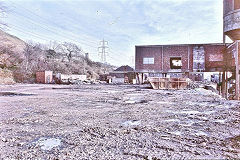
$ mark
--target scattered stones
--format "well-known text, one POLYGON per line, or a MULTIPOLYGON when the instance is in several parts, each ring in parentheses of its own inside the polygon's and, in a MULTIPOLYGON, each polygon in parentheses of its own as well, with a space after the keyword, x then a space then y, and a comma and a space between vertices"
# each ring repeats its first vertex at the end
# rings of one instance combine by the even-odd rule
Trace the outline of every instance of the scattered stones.
POLYGON ((217 96, 211 91, 207 91, 207 94, 202 94, 197 90, 193 89, 185 90, 154 90, 128 85, 73 85, 69 86, 63 85, 46 85, 36 84, 32 85, 18 84, 11 88, 7 86, 0 87, 4 91, 13 91, 17 93, 33 93, 37 96, 30 97, 16 96, 12 97, 6 96, 0 96, 0 154, 0 159, 72 159, 76 158, 87 159, 207 159, 235 159, 239 158, 237 154, 239 150, 239 137, 235 137, 239 135, 239 107, 240 103, 236 101, 227 101, 217 96), (234 136, 234 140, 227 139, 234 136), (54 87, 60 89, 51 89, 54 87), (54 135, 49 137, 45 135, 54 135))
POLYGON ((4 142, 7 142, 7 139, 6 138, 2 138, 3 143, 4 142))

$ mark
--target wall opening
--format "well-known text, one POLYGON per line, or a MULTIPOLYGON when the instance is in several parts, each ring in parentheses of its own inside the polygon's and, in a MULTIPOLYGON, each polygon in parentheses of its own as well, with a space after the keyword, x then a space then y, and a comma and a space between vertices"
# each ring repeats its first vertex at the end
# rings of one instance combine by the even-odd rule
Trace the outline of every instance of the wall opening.
POLYGON ((171 57, 170 60, 170 68, 173 69, 181 69, 182 67, 182 62, 181 57, 171 57))

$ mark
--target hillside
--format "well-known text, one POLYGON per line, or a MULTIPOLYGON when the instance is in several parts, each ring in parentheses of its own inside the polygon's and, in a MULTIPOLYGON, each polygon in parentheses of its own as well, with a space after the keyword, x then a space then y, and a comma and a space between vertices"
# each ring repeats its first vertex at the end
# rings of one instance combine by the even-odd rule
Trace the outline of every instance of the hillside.
POLYGON ((23 52, 26 43, 22 40, 17 37, 7 33, 1 30, 0 31, 0 47, 6 46, 9 47, 13 47, 13 50, 16 52, 23 52))
POLYGON ((107 73, 113 70, 114 66, 108 65, 93 61, 85 57, 84 53, 80 46, 77 46, 76 44, 65 42, 61 44, 57 44, 58 48, 56 47, 43 45, 38 43, 36 44, 29 44, 25 42, 17 37, 9 34, 0 30, 0 80, 1 78, 0 84, 10 84, 16 82, 35 83, 35 72, 42 70, 50 70, 54 73, 75 74, 85 74, 89 79, 94 80, 98 79, 100 74, 107 73))
POLYGON ((14 62, 15 64, 15 58, 12 57, 22 57, 23 59, 23 51, 25 47, 25 42, 20 39, 1 30, 0 31, 0 84, 12 84, 15 82, 13 74, 12 65, 14 62))

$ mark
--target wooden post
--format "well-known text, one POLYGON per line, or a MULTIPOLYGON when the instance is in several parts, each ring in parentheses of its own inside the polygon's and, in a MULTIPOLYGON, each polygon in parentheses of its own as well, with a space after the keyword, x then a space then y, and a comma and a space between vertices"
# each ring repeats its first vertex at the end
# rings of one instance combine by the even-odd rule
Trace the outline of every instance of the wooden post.
POLYGON ((222 97, 226 98, 226 72, 224 69, 222 76, 222 97))
POLYGON ((161 85, 160 78, 159 76, 158 81, 159 81, 158 85, 158 89, 160 89, 160 83, 161 85))
POLYGON ((219 72, 219 95, 221 95, 221 84, 220 86, 221 78, 221 72, 219 72))
POLYGON ((162 62, 161 60, 162 65, 161 63, 162 67, 161 66, 162 70, 162 74, 164 70, 164 68, 163 70, 164 64, 164 58, 163 60, 164 56, 164 52, 163 54, 164 50, 163 52, 163 45, 162 48, 162 52, 161 56, 162 62))
POLYGON ((179 89, 179 84, 180 78, 178 78, 177 89, 179 89))
POLYGON ((228 70, 226 73, 226 83, 225 84, 226 92, 225 96, 227 100, 228 98, 228 70))
POLYGON ((235 90, 236 92, 235 91, 236 96, 235 94, 236 98, 236 100, 239 100, 239 57, 238 59, 239 53, 239 42, 235 43, 237 44, 236 51, 235 59, 236 69, 236 83, 235 88, 236 86, 235 90))

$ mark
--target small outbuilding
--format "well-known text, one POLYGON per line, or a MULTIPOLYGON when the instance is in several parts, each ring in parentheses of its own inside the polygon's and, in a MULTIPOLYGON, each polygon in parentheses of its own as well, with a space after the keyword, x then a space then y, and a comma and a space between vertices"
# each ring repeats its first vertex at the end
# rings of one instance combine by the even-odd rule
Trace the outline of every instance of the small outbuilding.
POLYGON ((135 72, 133 68, 127 65, 126 66, 122 66, 118 68, 109 74, 112 78, 112 82, 115 83, 133 83, 133 82, 136 77, 135 72))
POLYGON ((53 77, 53 71, 40 71, 36 72, 36 83, 40 83, 47 84, 52 83, 53 77))

